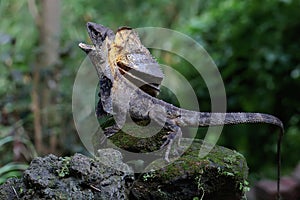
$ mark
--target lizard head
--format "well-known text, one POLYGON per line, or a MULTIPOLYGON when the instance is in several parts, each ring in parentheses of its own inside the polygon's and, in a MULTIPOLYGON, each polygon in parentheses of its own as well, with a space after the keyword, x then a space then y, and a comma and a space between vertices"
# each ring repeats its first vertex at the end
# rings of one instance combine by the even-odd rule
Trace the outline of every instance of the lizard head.
POLYGON ((100 80, 99 82, 100 84, 101 103, 105 112, 112 113, 112 102, 110 94, 111 93, 112 85, 114 81, 112 72, 110 66, 108 62, 108 48, 109 44, 113 41, 115 36, 114 32, 110 29, 101 25, 92 22, 88 22, 86 26, 88 33, 93 45, 89 45, 84 43, 80 43, 79 46, 88 56, 91 62, 94 66, 100 80))
POLYGON ((111 74, 108 62, 107 60, 108 56, 108 51, 107 49, 111 39, 114 39, 114 34, 112 30, 102 25, 91 22, 88 22, 86 26, 90 38, 93 44, 91 45, 83 43, 80 43, 79 46, 88 56, 93 64, 96 70, 99 77, 99 78, 103 76, 103 74, 109 78, 111 79, 111 74))
POLYGON ((88 54, 93 50, 100 49, 101 49, 102 46, 105 40, 108 38, 109 41, 113 41, 113 40, 115 36, 114 32, 110 29, 100 24, 97 24, 92 22, 88 22, 86 25, 89 36, 93 44, 94 45, 89 45, 82 43, 79 44, 79 47, 88 54))
POLYGON ((101 47, 103 42, 107 38, 111 41, 113 40, 115 35, 113 31, 110 29, 102 25, 91 22, 88 22, 86 26, 87 26, 87 30, 90 38, 95 47, 101 47))

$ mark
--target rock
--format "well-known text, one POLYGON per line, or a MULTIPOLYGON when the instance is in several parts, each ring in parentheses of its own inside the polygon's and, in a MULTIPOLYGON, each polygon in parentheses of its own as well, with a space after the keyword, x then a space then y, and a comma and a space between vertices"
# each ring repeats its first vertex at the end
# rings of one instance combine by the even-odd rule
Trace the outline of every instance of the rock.
POLYGON ((19 199, 19 194, 23 192, 25 187, 26 187, 22 179, 12 178, 11 178, 6 181, 6 182, 1 185, 0 186, 0 199, 9 199, 7 200, 15 199, 19 199))
MULTIPOLYGON (((117 169, 113 166, 108 166, 97 160, 92 159, 80 154, 75 154, 74 156, 61 158, 53 155, 49 155, 43 158, 39 157, 32 161, 29 168, 24 173, 22 179, 10 178, 7 182, 0 186, 0 199, 126 199, 125 188, 125 180, 132 177, 133 173, 127 165, 121 162, 122 157, 113 158, 115 162, 120 166, 123 171, 117 169)), ((111 152, 110 157, 111 158, 118 154, 116 150, 106 150, 111 152)))
MULTIPOLYGON (((143 173, 135 173, 136 180, 133 180, 133 172, 129 166, 122 162, 123 156, 119 151, 112 149, 101 149, 97 151, 99 157, 95 159, 89 158, 80 154, 75 154, 74 156, 61 158, 53 155, 49 155, 43 158, 39 157, 33 160, 21 179, 10 179, 0 187, 0 199, 113 199, 184 199, 225 199, 231 200, 244 198, 245 192, 248 188, 246 179, 248 172, 248 168, 244 157, 239 153, 220 146, 216 146, 203 158, 199 157, 199 153, 200 147, 208 148, 208 145, 203 145, 203 141, 195 140, 189 148, 177 160, 172 156, 171 162, 167 163, 162 159, 163 157, 161 153, 148 165, 137 157, 130 162, 143 168, 143 173)), ((185 147, 192 140, 184 139, 181 144, 185 147)))
POLYGON ((213 199, 232 200, 237 199, 239 200, 245 198, 245 193, 248 189, 248 183, 246 180, 248 173, 248 168, 244 157, 239 153, 220 146, 215 146, 209 154, 203 158, 198 157, 199 150, 202 144, 202 141, 196 140, 191 146, 181 157, 165 167, 155 170, 160 166, 165 165, 165 161, 161 159, 155 161, 147 167, 146 172, 141 174, 133 184, 130 194, 130 199, 204 199, 213 199))
MULTIPOLYGON (((169 165, 162 159, 164 156, 164 151, 159 150, 164 141, 162 138, 168 134, 168 130, 162 129, 157 132, 157 127, 153 125, 143 129, 138 126, 133 126, 127 122, 124 127, 109 139, 107 145, 117 147, 123 150, 124 162, 132 164, 136 171, 140 172, 139 177, 136 173, 136 178, 130 190, 129 199, 186 199, 226 199, 231 200, 238 199, 238 200, 246 198, 245 192, 249 190, 248 183, 246 179, 248 175, 248 168, 245 158, 239 153, 220 146, 215 146, 209 154, 203 158, 199 157, 199 152, 201 147, 208 149, 209 145, 203 145, 202 140, 195 140, 186 138, 182 138, 180 145, 188 147, 192 140, 193 143, 183 155, 173 162, 172 160, 173 156, 170 156, 171 162, 169 165), (142 168, 140 164, 144 165, 142 168)), ((138 125, 143 126, 148 125, 141 122, 137 122, 138 125)))

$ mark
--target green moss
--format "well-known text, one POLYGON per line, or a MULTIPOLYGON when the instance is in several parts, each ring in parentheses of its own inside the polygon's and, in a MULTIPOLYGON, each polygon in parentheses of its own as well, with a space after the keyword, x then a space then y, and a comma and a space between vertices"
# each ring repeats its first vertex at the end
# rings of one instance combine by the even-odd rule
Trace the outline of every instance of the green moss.
POLYGON ((145 128, 141 128, 138 126, 144 126, 146 122, 141 121, 143 122, 137 122, 137 124, 133 125, 129 123, 128 123, 118 132, 108 139, 113 143, 113 144, 125 150, 132 151, 130 152, 142 153, 153 152, 159 150, 164 141, 163 140, 163 136, 168 135, 167 130, 163 129, 159 131, 158 131, 156 126, 152 126, 145 128), (157 133, 155 134, 152 133, 157 133))
POLYGON ((60 168, 56 170, 57 173, 59 177, 63 178, 64 177, 68 175, 69 175, 70 171, 69 173, 70 162, 71 158, 69 157, 64 157, 61 162, 61 164, 60 168))
MULTIPOLYGON (((213 193, 219 190, 222 185, 231 184, 231 187, 243 194, 247 189, 246 179, 248 174, 248 168, 245 160, 243 156, 237 152, 220 146, 215 146, 208 155, 201 159, 198 155, 202 144, 203 144, 201 140, 195 140, 183 155, 173 162, 171 158, 171 164, 166 166, 166 162, 162 158, 156 160, 145 169, 149 172, 142 175, 143 182, 147 185, 151 185, 154 182, 156 186, 165 184, 176 185, 176 181, 183 180, 192 180, 192 184, 190 186, 198 189, 198 199, 202 199, 204 195, 213 193), (219 180, 223 180, 223 183, 218 184, 219 180), (160 169, 158 170, 149 171, 151 169, 160 169), (161 170, 158 166, 164 166, 161 170)), ((182 144, 184 147, 187 142, 188 144, 188 139, 183 139, 182 144)))
POLYGON ((143 181, 146 181, 144 182, 151 180, 149 179, 153 179, 155 177, 155 173, 152 172, 154 171, 149 171, 151 172, 144 173, 142 177, 143 177, 143 181))
MULTIPOLYGON (((205 167, 209 166, 213 168, 217 169, 217 173, 222 175, 229 176, 234 176, 240 179, 244 179, 247 175, 247 170, 248 168, 245 161, 244 157, 240 154, 235 151, 230 150, 222 147, 216 146, 212 150, 206 157, 202 158, 198 156, 199 151, 203 141, 197 140, 191 146, 182 156, 173 163, 164 168, 164 173, 163 177, 167 179, 174 177, 178 177, 182 172, 187 171, 191 173, 203 174, 205 170, 205 167)), ((165 161, 159 160, 155 162, 163 162, 165 161)))
POLYGON ((160 189, 162 188, 158 188, 158 190, 157 190, 159 194, 159 195, 161 198, 162 199, 168 199, 168 194, 165 192, 160 189))
POLYGON ((249 182, 246 180, 243 181, 245 182, 240 182, 239 185, 239 190, 245 193, 249 191, 250 191, 249 182))

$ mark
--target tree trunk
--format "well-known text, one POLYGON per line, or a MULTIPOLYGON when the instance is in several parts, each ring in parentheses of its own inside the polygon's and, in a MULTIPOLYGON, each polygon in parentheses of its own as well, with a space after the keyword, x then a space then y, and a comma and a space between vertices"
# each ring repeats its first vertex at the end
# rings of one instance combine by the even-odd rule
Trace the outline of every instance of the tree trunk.
MULTIPOLYGON (((57 63, 59 59, 59 43, 60 21, 60 0, 43 0, 41 3, 40 12, 35 16, 35 20, 37 24, 39 33, 39 43, 38 47, 39 51, 37 54, 36 61, 34 66, 33 75, 32 104, 34 119, 35 145, 38 153, 46 153, 45 150, 49 148, 43 148, 43 139, 46 135, 50 135, 50 137, 57 137, 53 132, 52 134, 51 128, 49 124, 49 112, 53 106, 53 90, 56 85, 54 78, 54 67, 57 63)), ((29 7, 33 5, 35 1, 29 0, 29 7)), ((52 141, 57 141, 53 138, 51 138, 52 141)), ((34 10, 29 8, 31 11, 34 10)))

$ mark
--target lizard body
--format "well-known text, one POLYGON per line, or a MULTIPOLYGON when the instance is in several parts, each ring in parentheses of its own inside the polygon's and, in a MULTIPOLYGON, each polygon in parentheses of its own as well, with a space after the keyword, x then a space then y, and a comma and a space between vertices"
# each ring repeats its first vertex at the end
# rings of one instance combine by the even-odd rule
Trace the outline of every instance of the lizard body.
POLYGON ((161 100, 155 98, 159 90, 159 85, 164 75, 159 73, 158 66, 148 51, 144 51, 143 46, 136 37, 136 33, 131 28, 120 28, 115 35, 111 30, 101 25, 89 22, 87 25, 88 32, 94 45, 88 45, 81 43, 79 45, 88 55, 96 69, 100 80, 100 100, 98 104, 98 109, 97 116, 100 117, 104 114, 111 114, 115 116, 116 125, 106 129, 105 133, 108 137, 112 135, 122 128, 126 121, 128 114, 132 119, 141 120, 153 120, 169 131, 169 135, 162 147, 167 146, 164 160, 169 161, 169 157, 171 146, 176 138, 180 138, 182 134, 181 127, 190 126, 214 126, 230 124, 253 123, 266 123, 275 125, 281 128, 281 133, 278 140, 277 148, 278 170, 278 182, 277 186, 279 198, 280 166, 280 150, 281 138, 283 134, 283 124, 279 119, 271 115, 260 113, 219 113, 199 112, 182 109, 161 100), (139 84, 148 84, 147 89, 141 88, 139 84), (144 65, 139 70, 138 65, 141 61, 144 65), (147 79, 152 78, 154 83, 149 82, 147 79), (152 67, 153 73, 148 69, 152 67), (130 53, 130 49, 135 50, 130 53), (136 55, 131 57, 127 55, 136 55))

